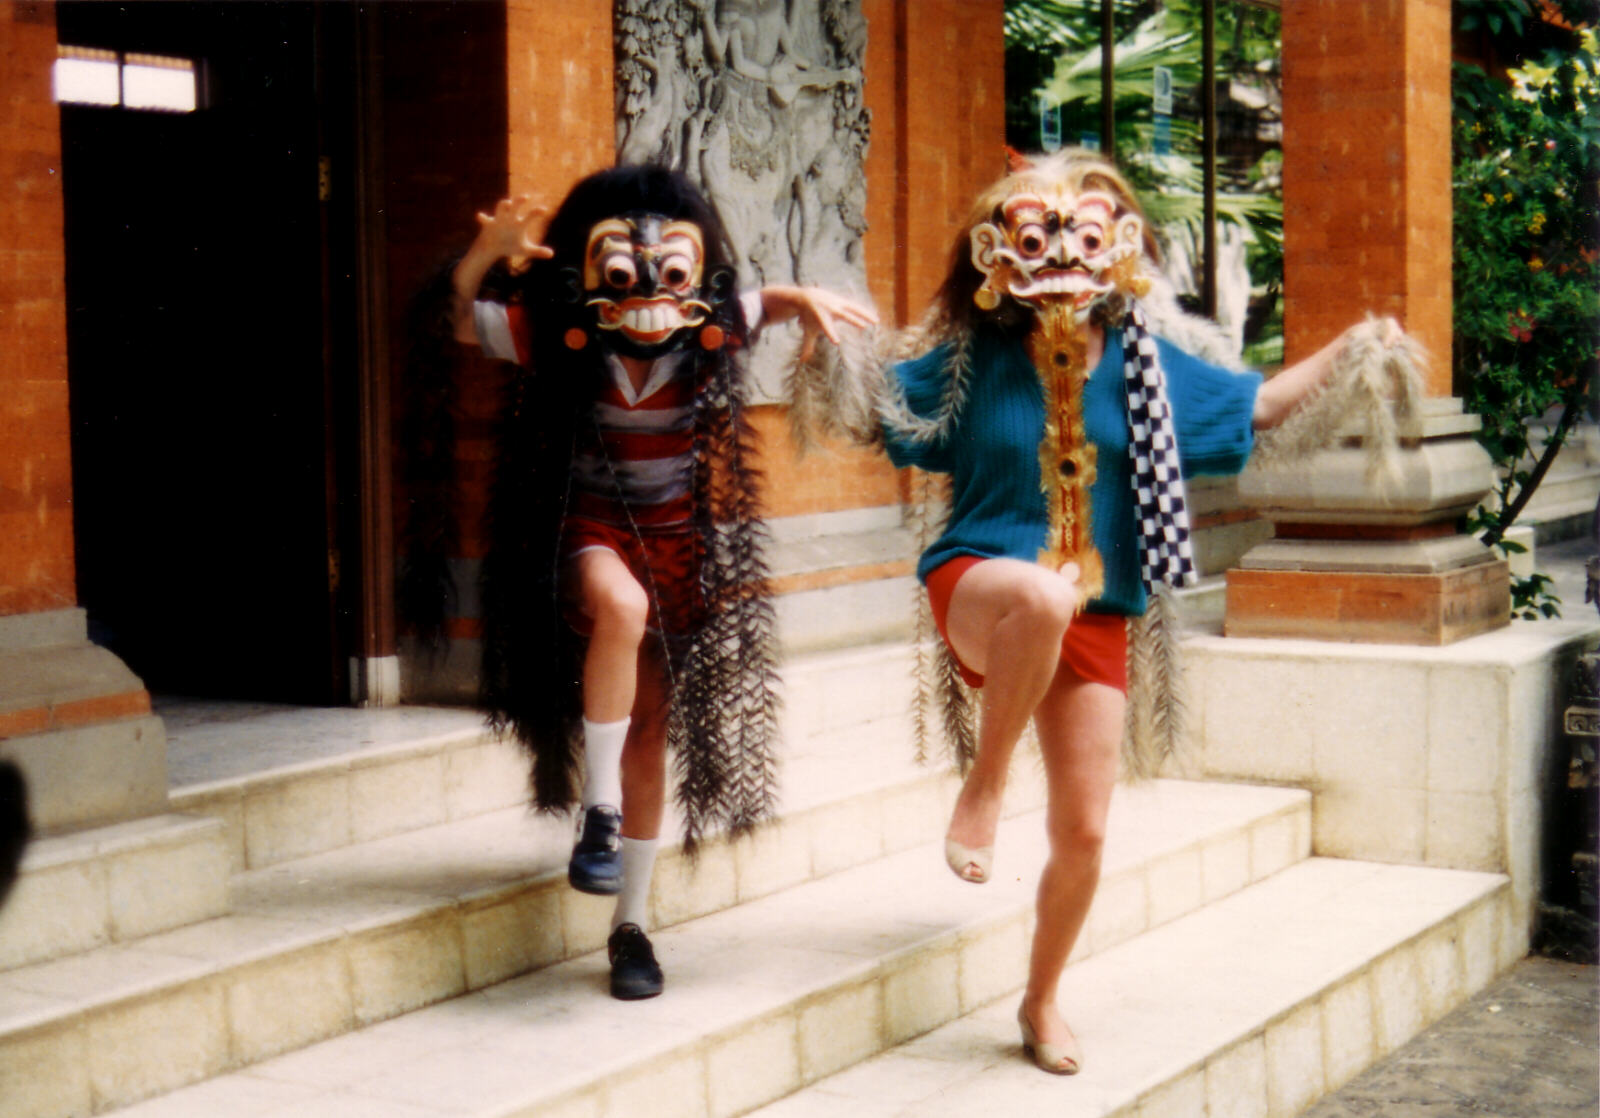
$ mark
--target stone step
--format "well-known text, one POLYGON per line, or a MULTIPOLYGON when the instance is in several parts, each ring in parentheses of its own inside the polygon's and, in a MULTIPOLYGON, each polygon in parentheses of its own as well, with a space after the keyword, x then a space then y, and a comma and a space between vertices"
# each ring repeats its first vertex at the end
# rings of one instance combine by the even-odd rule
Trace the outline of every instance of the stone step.
POLYGON ((903 508, 898 505, 775 519, 769 522, 773 544, 769 553, 778 634, 786 655, 797 656, 866 644, 909 639, 913 629, 918 585, 913 574, 917 550, 914 533, 905 525, 903 508))
MULTIPOLYGON (((519 805, 331 850, 234 875, 232 914, 126 944, 108 931, 96 938, 94 885, 130 912, 112 911, 126 932, 138 916, 150 933, 218 914, 195 907, 183 883, 194 853, 176 850, 155 823, 122 827, 129 836, 148 831, 167 847, 141 860, 110 839, 44 840, 30 849, 31 871, 6 910, 30 950, 41 943, 58 948, 42 963, 36 954, 17 955, 18 970, 0 971, 0 1099, 9 1097, 5 1069, 28 1068, 38 1053, 118 1037, 134 1061, 160 1058, 139 1048, 145 1014, 208 1022, 217 1010, 240 1016, 227 1044, 232 1058, 259 1058, 595 948, 603 943, 610 906, 575 894, 564 883, 571 823, 531 816, 519 805), (346 1003, 277 1020, 256 1010, 280 992, 339 988, 346 1003), (57 876, 43 909, 28 896, 70 852, 93 845, 100 868, 57 876), (150 908, 160 908, 168 922, 153 923, 150 908)), ((657 872, 656 921, 668 924, 934 838, 958 787, 944 770, 913 763, 904 719, 873 721, 898 667, 890 653, 825 658, 807 669, 840 700, 788 719, 781 818, 748 844, 708 843, 692 876, 676 848, 664 849, 657 872)), ((408 749, 424 753, 468 741, 436 717, 477 718, 461 711, 412 712, 407 728, 438 731, 398 745, 352 735, 349 719, 338 722, 348 741, 305 735, 276 748, 295 755, 314 778, 392 761, 402 773, 408 749), (351 762, 344 754, 365 740, 373 754, 351 762)), ((226 828, 219 820, 172 817, 205 842, 223 906, 228 899, 226 828)), ((192 753, 178 767, 190 775, 244 764, 236 753, 192 753)), ((1036 783, 1018 782, 1012 809, 1025 811, 1038 801, 1036 783)), ((251 749, 269 744, 258 725, 241 739, 251 749)), ((526 781, 519 761, 511 776, 519 794, 526 781)), ((156 1071, 152 1083, 170 1086, 169 1071, 156 1071)), ((295 767, 286 765, 275 776, 290 781, 295 767)))
MULTIPOLYGON (((729 1115, 762 1103, 992 1000, 1020 982, 1042 838, 1036 811, 1003 824, 995 880, 981 890, 954 880, 939 854, 944 811, 892 809, 882 793, 867 794, 874 806, 797 812, 796 830, 708 851, 693 878, 670 865, 656 875, 654 940, 668 975, 668 994, 649 1003, 621 1004, 606 996, 602 946, 611 903, 556 887, 515 892, 530 877, 528 821, 491 835, 489 818, 455 824, 451 842, 422 833, 378 841, 360 862, 352 852, 323 855, 244 876, 235 923, 158 937, 69 979, 46 968, 0 976, 0 998, 12 1006, 0 1045, 0 1093, 33 1115, 85 1115, 172 1090, 129 1114, 326 1114, 531 1113, 607 1101, 617 1113, 664 1114, 691 1098, 729 1115), (907 824, 921 832, 907 850, 890 830, 907 824), (416 911, 424 893, 439 899, 429 912, 416 911), (118 990, 89 995, 116 975, 118 990)), ((1309 795, 1296 790, 1159 782, 1126 791, 1114 808, 1104 891, 1083 942, 1085 958, 1296 862, 1309 848, 1309 795)))
MULTIPOLYGON (((527 763, 516 745, 495 738, 477 712, 464 708, 410 707, 370 710, 179 702, 159 707, 167 723, 172 809, 223 820, 234 871, 260 868, 378 838, 521 805, 527 797, 527 763)), ((802 742, 881 718, 903 718, 911 705, 911 648, 902 641, 790 657, 782 669, 785 704, 782 731, 787 742, 802 742)))
POLYGON ((167 814, 36 840, 27 848, 16 887, 0 916, 0 972, 158 933, 221 915, 229 909, 229 862, 222 822, 202 817, 167 814))
POLYGON ((1058 994, 1083 1049, 1083 1071, 1068 1081, 1036 1070, 1020 1049, 1015 997, 1007 997, 755 1112, 759 1118, 832 1118, 840 1114, 906 1118, 968 1118, 975 1114, 1048 1114, 1064 1118, 1194 1118, 1201 1115, 1291 1118, 1446 1014, 1519 958, 1523 937, 1506 931, 1510 910, 1508 880, 1499 875, 1317 858, 1298 864, 1271 879, 1068 968, 1058 994))
POLYGON ((390 835, 515 806, 526 799, 527 768, 513 745, 496 740, 479 714, 468 709, 409 707, 375 710, 265 706, 241 708, 232 704, 157 704, 168 726, 171 806, 176 810, 215 818, 223 824, 234 871, 256 869, 390 835))

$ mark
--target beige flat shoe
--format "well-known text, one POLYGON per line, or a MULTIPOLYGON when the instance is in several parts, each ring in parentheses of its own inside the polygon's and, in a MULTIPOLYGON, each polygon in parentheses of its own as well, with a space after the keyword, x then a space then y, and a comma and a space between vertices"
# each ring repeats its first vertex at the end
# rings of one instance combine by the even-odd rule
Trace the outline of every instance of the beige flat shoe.
POLYGON ((1059 1075, 1073 1075, 1079 1072, 1082 1058, 1080 1046, 1075 1038, 1065 1045, 1051 1045, 1040 1042, 1027 1018, 1024 1007, 1019 1006, 1017 1017, 1024 1048, 1032 1057, 1038 1067, 1047 1072, 1059 1075))
POLYGON ((968 847, 947 837, 945 844, 945 857, 950 868, 957 877, 966 882, 980 884, 988 881, 994 853, 994 844, 976 848, 968 847))

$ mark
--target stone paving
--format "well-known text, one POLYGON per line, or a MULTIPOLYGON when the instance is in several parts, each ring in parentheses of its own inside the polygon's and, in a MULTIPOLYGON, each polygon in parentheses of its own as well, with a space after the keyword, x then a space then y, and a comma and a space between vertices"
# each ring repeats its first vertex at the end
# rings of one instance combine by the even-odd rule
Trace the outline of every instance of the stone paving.
POLYGON ((1530 956, 1453 1013, 1304 1113, 1303 1118, 1440 1118, 1457 1115, 1502 1118, 1593 1118, 1600 1110, 1600 1050, 1596 1050, 1600 1013, 1596 968, 1530 956))

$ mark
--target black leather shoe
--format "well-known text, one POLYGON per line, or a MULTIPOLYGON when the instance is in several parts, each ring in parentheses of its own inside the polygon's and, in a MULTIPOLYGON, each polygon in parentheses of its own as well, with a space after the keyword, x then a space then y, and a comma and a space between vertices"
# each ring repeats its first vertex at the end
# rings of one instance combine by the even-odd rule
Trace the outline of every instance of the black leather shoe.
POLYGON ((617 809, 604 805, 597 805, 584 812, 581 832, 569 861, 569 883, 580 892, 599 895, 615 895, 622 890, 622 875, 620 830, 622 823, 621 813, 617 809))
POLYGON ((662 992, 664 981, 663 973, 655 958, 650 942, 640 927, 632 923, 623 923, 612 932, 607 947, 611 967, 610 988, 612 997, 623 1000, 637 1000, 657 996, 662 992))

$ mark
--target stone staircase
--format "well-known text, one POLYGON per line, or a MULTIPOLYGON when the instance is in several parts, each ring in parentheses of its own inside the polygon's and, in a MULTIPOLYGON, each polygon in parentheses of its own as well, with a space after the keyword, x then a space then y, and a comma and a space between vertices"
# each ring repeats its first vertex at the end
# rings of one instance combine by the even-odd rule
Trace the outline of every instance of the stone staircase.
POLYGON ((1443 1015, 1506 965, 1496 947, 1505 883, 1493 875, 1312 858, 1068 967, 1060 995, 1085 1051, 1083 1072, 1068 1080, 1042 1074, 1019 1054, 1014 994, 755 1112, 763 1118, 819 1118, 828 1114, 968 1117, 975 1114, 1038 1114, 1140 1118, 1293 1116, 1443 1015))
MULTIPOLYGON (((1212 1115, 1291 1114, 1479 988, 1526 949, 1502 875, 1312 858, 1312 796, 1302 789, 1168 780, 1118 791, 1100 892, 1064 985, 1064 1000, 1086 1046, 1086 1072, 1070 1082, 1042 1075, 1020 1059, 1011 1016, 1022 981, 1043 838, 1037 759, 1019 757, 993 882, 974 888, 948 874, 939 849, 955 780, 909 758, 909 648, 893 642, 795 657, 786 667, 784 803, 781 818, 747 842, 707 844, 695 869, 668 850, 656 869, 652 933, 668 977, 667 993, 649 1003, 617 1003, 605 994, 604 944, 611 901, 573 893, 563 882, 570 825, 525 812, 521 760, 462 710, 260 712, 226 722, 168 713, 174 810, 204 832, 228 907, 154 934, 36 937, 34 951, 0 969, 0 1114, 11 1115, 609 1115, 868 1114, 1010 1112, 1032 1100, 1063 1114, 1196 1115, 1209 1092, 1212 1115), (248 774, 224 742, 274 750, 287 763, 248 774)), ((47 903, 55 854, 41 842, 0 929, 47 903)), ((122 888, 154 909, 169 890, 157 862, 122 888)), ((64 886, 55 912, 74 908, 64 886)))

